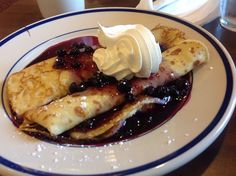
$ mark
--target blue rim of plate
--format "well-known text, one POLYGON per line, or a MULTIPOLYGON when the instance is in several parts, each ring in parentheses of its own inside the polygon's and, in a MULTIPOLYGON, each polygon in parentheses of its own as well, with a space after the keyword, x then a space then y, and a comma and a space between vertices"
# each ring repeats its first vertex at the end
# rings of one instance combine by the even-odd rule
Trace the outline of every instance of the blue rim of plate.
MULTIPOLYGON (((215 117, 212 121, 200 134, 187 144, 182 147, 176 151, 162 158, 140 166, 133 168, 116 172, 105 173, 99 174, 94 175, 123 175, 132 174, 147 170, 153 168, 157 166, 165 163, 179 156, 185 152, 189 150, 205 138, 216 126, 223 117, 230 102, 232 96, 233 88, 233 75, 231 67, 226 55, 222 49, 212 37, 198 27, 185 21, 170 15, 165 14, 157 12, 127 8, 108 8, 106 9, 94 9, 83 11, 70 13, 57 16, 37 22, 33 24, 27 26, 17 31, 1 41, 0 42, 0 47, 12 39, 21 34, 31 29, 49 22, 68 17, 73 16, 84 14, 92 13, 105 12, 124 12, 141 13, 146 14, 163 17, 180 23, 191 28, 199 33, 204 37, 214 46, 221 58, 225 69, 227 82, 226 85, 226 90, 224 98, 222 103, 215 117)), ((42 171, 22 166, 6 159, 0 156, 0 164, 17 171, 23 173, 36 175, 43 176, 49 176, 53 175, 58 176, 67 176, 65 175, 72 176, 82 176, 75 174, 63 174, 47 172, 42 171)), ((2 96, 3 92, 4 84, 2 90, 2 96)), ((1 100, 3 103, 3 95, 1 100)))

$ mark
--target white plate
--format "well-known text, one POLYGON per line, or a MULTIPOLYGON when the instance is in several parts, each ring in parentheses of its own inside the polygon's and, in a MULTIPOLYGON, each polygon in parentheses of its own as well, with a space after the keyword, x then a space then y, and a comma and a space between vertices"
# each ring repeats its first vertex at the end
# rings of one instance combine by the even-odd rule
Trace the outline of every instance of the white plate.
POLYGON ((7 37, 1 41, 0 50, 1 60, 0 58, 1 72, 0 79, 1 83, 0 130, 0 162, 2 167, 6 167, 5 172, 12 170, 16 173, 38 175, 85 175, 90 174, 107 175, 111 174, 124 175, 135 173, 140 173, 150 175, 160 175, 171 171, 191 160, 209 146, 217 137, 222 131, 228 122, 234 109, 235 103, 235 68, 230 56, 223 46, 211 35, 203 29, 175 17, 155 12, 142 10, 118 8, 113 8, 109 9, 94 9, 81 12, 70 13, 50 18, 25 27, 7 37), (70 38, 87 35, 96 34, 97 22, 107 26, 122 24, 127 24, 140 23, 151 29, 158 24, 166 25, 180 29, 186 33, 187 38, 196 39, 201 41, 206 44, 210 52, 210 62, 198 69, 194 71, 194 79, 192 92, 190 101, 169 121, 157 129, 145 135, 127 142, 120 142, 119 144, 88 148, 84 147, 80 148, 76 147, 60 146, 35 139, 19 132, 9 119, 5 109, 7 105, 5 101, 5 82, 8 75, 23 68, 45 49, 57 43, 70 38))

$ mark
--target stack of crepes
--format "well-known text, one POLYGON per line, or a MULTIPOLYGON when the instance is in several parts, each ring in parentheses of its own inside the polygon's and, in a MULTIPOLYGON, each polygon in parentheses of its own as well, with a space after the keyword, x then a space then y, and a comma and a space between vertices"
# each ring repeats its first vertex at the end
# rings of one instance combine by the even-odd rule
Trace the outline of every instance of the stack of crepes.
MULTIPOLYGON (((19 127, 23 130, 29 129, 31 124, 36 123, 47 129, 51 136, 59 135, 86 120, 97 115, 105 112, 125 102, 125 97, 122 93, 118 91, 116 85, 105 86, 101 88, 92 87, 80 92, 69 94, 69 86, 74 82, 80 83, 83 80, 91 78, 92 74, 83 75, 83 79, 70 70, 60 69, 55 69, 53 66, 57 57, 55 57, 33 65, 13 74, 8 78, 7 87, 7 94, 11 108, 15 112, 17 117, 24 119, 24 123, 19 127)), ((136 112, 141 109, 143 105, 151 103, 160 103, 160 99, 146 96, 139 96, 147 86, 151 86, 156 87, 178 78, 186 74, 202 64, 208 61, 209 57, 208 49, 201 42, 194 40, 186 40, 183 32, 173 28, 157 25, 152 31, 156 40, 165 50, 162 54, 162 62, 160 63, 159 70, 149 78, 145 79, 137 79, 131 80, 133 94, 137 97, 136 101, 129 103, 115 115, 112 121, 104 127, 90 131, 88 135, 86 132, 79 134, 75 134, 75 138, 90 138, 102 134, 118 125, 120 121, 130 117, 136 112)))

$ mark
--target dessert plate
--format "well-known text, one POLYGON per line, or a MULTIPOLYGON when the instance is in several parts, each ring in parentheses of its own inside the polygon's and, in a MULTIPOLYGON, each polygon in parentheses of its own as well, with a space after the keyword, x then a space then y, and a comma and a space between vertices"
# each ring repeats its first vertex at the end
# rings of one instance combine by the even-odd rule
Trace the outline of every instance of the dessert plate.
POLYGON ((69 13, 53 17, 34 23, 19 30, 2 40, 0 44, 0 55, 2 56, 0 60, 1 70, 0 80, 1 86, 0 121, 0 137, 1 141, 0 154, 0 161, 1 173, 4 175, 10 174, 53 175, 124 175, 137 173, 151 175, 161 175, 171 171, 190 161, 208 147, 219 135, 225 127, 229 120, 234 109, 236 100, 235 73, 235 68, 232 59, 221 43, 205 30, 197 26, 175 17, 166 14, 150 11, 140 10, 128 8, 107 8, 105 9, 94 9, 78 12, 69 13), (80 36, 91 35, 96 35, 98 22, 106 26, 122 24, 134 24, 139 23, 144 25, 151 29, 159 24, 177 28, 184 32, 187 38, 201 41, 209 48, 210 56, 209 62, 193 72, 193 87, 190 100, 173 118, 158 128, 144 135, 129 141, 122 141, 115 144, 109 144, 104 146, 90 147, 75 147, 58 145, 42 141, 31 137, 21 132, 14 126, 9 118, 7 101, 5 93, 6 80, 8 75, 23 68, 47 48, 65 40, 80 36))

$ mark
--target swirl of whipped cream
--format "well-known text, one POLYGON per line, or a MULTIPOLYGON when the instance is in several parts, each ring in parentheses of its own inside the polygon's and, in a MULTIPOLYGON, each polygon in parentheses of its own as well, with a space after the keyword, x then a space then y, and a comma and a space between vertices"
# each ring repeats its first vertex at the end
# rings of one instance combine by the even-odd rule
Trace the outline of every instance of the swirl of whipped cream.
POLYGON ((156 73, 162 60, 162 57, 160 47, 158 43, 156 43, 155 38, 151 31, 142 25, 139 24, 135 25, 120 25, 112 27, 104 27, 99 24, 98 37, 99 43, 105 48, 99 48, 94 52, 93 59, 97 66, 100 71, 107 75, 112 76, 119 80, 124 79, 122 78, 130 79, 134 76, 142 78, 148 78, 152 73, 156 73))

